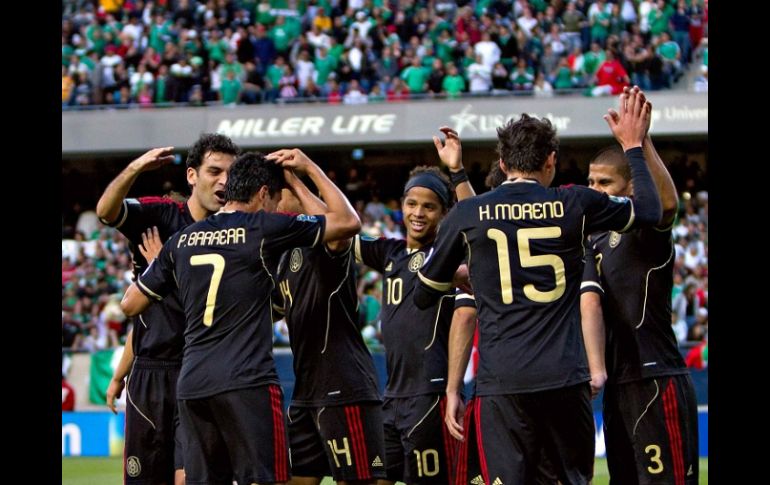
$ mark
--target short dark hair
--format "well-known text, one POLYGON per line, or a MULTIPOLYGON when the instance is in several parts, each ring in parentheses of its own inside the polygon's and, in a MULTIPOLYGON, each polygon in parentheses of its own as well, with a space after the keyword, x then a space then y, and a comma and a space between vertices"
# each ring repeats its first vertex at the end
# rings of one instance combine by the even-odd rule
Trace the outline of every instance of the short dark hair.
MULTIPOLYGON (((439 167, 434 166, 420 165, 411 170, 409 173, 407 184, 409 180, 418 175, 425 173, 429 173, 437 176, 441 183, 445 185, 449 196, 447 206, 446 204, 445 209, 449 209, 453 205, 454 195, 454 188, 448 176, 441 171, 439 167)), ((440 195, 438 200, 441 200, 440 195)))
POLYGON ((630 167, 622 149, 617 144, 600 149, 592 158, 589 165, 599 164, 604 165, 613 166, 617 168, 619 174, 627 181, 631 181, 631 174, 630 167))
POLYGON ((208 152, 213 152, 229 154, 237 157, 241 152, 240 148, 228 137, 224 135, 216 133, 202 133, 188 153, 186 164, 186 168, 192 168, 197 170, 201 165, 204 157, 208 152))
POLYGON ((515 170, 525 173, 532 173, 541 170, 547 158, 551 152, 558 151, 559 145, 555 129, 547 118, 538 119, 523 113, 519 119, 515 121, 511 119, 503 126, 497 129, 498 137, 497 151, 508 170, 515 170))
POLYGON ((249 202, 262 186, 267 186, 269 195, 273 196, 285 186, 285 181, 282 168, 272 160, 267 160, 263 154, 258 152, 248 152, 239 156, 231 166, 225 189, 225 200, 229 202, 249 202))

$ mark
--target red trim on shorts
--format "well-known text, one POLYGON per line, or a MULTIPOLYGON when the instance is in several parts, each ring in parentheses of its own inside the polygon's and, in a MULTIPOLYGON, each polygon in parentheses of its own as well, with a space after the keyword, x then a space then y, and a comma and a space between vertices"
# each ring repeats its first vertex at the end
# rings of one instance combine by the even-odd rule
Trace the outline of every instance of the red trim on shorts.
POLYGON ((486 484, 490 484, 488 467, 483 445, 483 438, 481 430, 481 404, 480 397, 476 397, 473 401, 476 402, 476 412, 475 419, 477 438, 476 436, 479 456, 479 462, 483 479, 486 484))
POLYGON ((353 456, 355 464, 357 479, 362 480, 371 478, 371 474, 367 456, 368 456, 360 413, 360 406, 355 405, 353 406, 345 406, 345 410, 349 433, 351 437, 351 445, 353 449, 353 456))
POLYGON ((674 378, 670 378, 663 395, 663 399, 665 422, 672 456, 675 485, 685 485, 685 480, 684 461, 681 436, 679 428, 679 418, 677 398, 674 383, 674 378))
POLYGON ((468 403, 463 418, 463 430, 465 433, 465 438, 460 444, 457 468, 456 481, 457 485, 467 483, 468 479, 468 456, 470 437, 470 430, 473 425, 474 407, 475 399, 471 399, 468 403))
POLYGON ((281 392, 277 385, 271 384, 269 388, 270 397, 273 421, 274 468, 275 482, 282 482, 288 480, 288 469, 286 456, 287 452, 285 437, 284 417, 281 406, 281 392))

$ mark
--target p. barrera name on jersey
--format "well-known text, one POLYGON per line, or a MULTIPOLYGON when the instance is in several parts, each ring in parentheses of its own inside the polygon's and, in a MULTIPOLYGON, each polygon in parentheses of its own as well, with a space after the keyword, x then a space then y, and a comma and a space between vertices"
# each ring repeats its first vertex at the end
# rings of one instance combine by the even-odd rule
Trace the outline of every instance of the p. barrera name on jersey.
POLYGON ((246 244, 246 229, 241 227, 210 231, 198 231, 187 234, 181 234, 177 243, 177 248, 183 247, 196 246, 228 245, 231 244, 246 244))

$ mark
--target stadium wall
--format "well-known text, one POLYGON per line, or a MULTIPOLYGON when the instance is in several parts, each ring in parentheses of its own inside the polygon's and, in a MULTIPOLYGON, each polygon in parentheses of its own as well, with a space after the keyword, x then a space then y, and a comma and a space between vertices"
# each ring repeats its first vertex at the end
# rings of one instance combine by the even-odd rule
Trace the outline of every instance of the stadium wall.
MULTIPOLYGON (((508 119, 524 112, 551 119, 563 139, 606 137, 609 131, 602 117, 615 102, 614 98, 560 97, 547 98, 509 97, 467 98, 452 100, 431 100, 357 105, 301 104, 275 104, 198 108, 152 109, 116 109, 62 113, 62 156, 141 151, 154 146, 174 146, 179 149, 188 148, 198 133, 217 131, 228 135, 243 148, 260 148, 280 145, 329 146, 352 144, 363 146, 382 146, 424 142, 431 139, 439 126, 447 125, 458 131, 464 141, 490 142, 496 139, 496 128, 508 119)), ((706 135, 708 131, 708 96, 704 94, 680 92, 676 93, 655 93, 653 113, 653 131, 655 135, 706 135)))

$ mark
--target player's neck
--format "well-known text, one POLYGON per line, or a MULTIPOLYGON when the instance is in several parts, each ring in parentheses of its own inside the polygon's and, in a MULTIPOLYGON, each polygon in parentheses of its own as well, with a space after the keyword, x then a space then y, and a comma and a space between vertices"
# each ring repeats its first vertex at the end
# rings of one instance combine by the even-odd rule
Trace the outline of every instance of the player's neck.
POLYGON ((537 183, 546 186, 548 185, 547 176, 544 172, 523 172, 512 170, 506 173, 508 179, 503 183, 537 183))
POLYGON ((211 213, 204 208, 192 195, 187 202, 187 207, 194 221, 198 221, 202 220, 209 216, 211 213))

